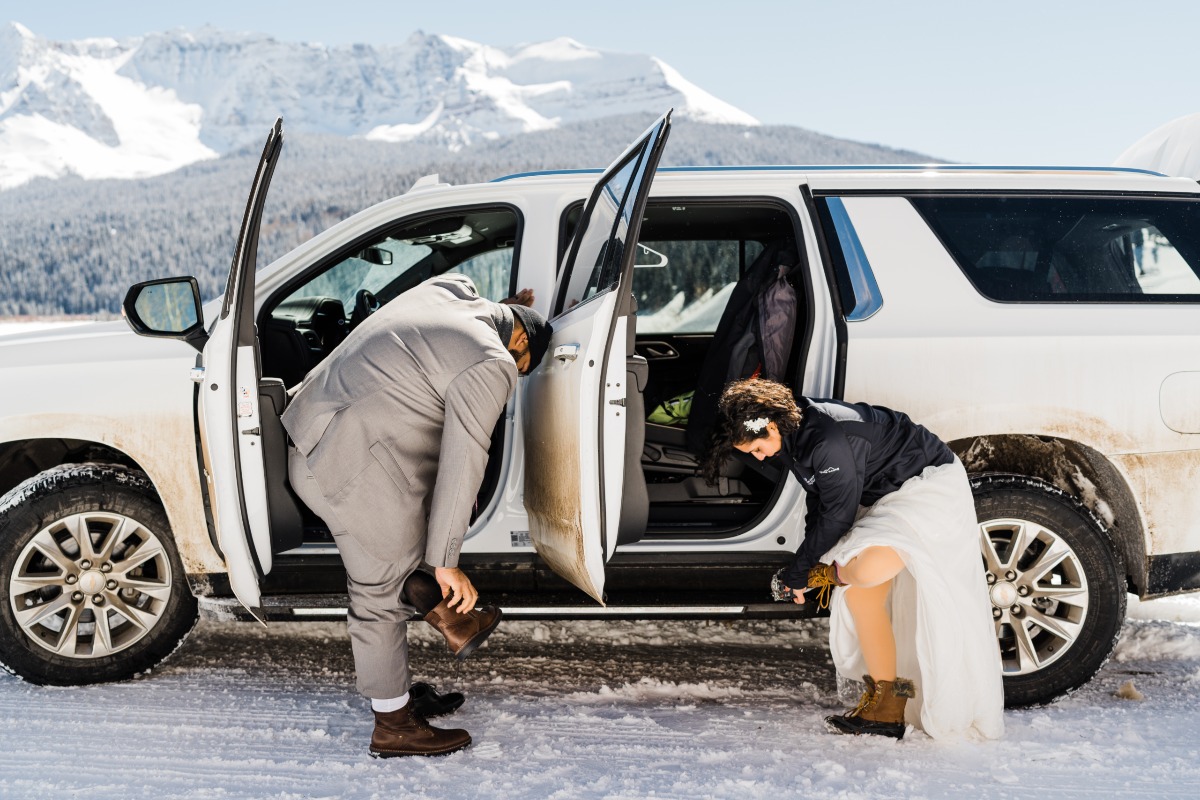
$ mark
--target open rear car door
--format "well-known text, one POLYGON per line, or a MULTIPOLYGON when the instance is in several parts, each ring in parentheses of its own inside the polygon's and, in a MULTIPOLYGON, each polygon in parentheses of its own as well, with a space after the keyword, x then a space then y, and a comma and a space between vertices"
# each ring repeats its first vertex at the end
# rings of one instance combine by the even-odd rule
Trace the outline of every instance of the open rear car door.
POLYGON ((599 602, 604 604, 604 567, 616 547, 622 507, 628 411, 627 393, 639 389, 628 385, 626 356, 632 353, 636 307, 631 288, 638 235, 651 183, 670 129, 670 111, 633 143, 605 172, 592 191, 560 269, 553 310, 554 335, 542 364, 525 381, 523 415, 525 454, 525 500, 534 548, 553 570, 599 602))

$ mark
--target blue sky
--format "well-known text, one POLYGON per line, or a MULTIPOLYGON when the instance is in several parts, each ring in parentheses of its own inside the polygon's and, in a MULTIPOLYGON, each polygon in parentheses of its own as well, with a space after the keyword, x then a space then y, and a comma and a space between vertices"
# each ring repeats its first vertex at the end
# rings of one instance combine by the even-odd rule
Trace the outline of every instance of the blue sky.
POLYGON ((452 0, 384 3, 353 0, 208 0, 202 3, 43 0, 37 3, 4 3, 0 18, 18 21, 39 35, 58 40, 98 36, 127 37, 153 31, 210 24, 223 29, 266 32, 282 40, 382 44, 401 41, 416 29, 505 46, 566 35, 599 49, 656 54, 704 89, 769 123, 797 125, 845 138, 912 149, 947 159, 981 163, 1036 164, 1108 164, 1139 137, 1167 121, 1200 110, 1196 89, 1196 38, 1200 33, 1200 3, 1164 0, 1069 2, 1013 0, 1003 3, 764 0, 668 2, 615 0, 603 3, 452 0))

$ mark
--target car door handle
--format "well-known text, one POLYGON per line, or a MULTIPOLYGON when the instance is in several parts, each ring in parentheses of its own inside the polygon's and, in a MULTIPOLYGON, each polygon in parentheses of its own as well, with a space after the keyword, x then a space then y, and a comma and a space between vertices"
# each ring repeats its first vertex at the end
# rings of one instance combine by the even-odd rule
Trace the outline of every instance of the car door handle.
POLYGON ((576 344, 570 344, 568 345, 561 345, 555 348, 553 358, 564 362, 574 361, 578 356, 580 347, 576 344))
POLYGON ((656 342, 646 342, 638 344, 638 349, 643 352, 648 359, 657 360, 666 360, 680 358, 679 353, 674 347, 667 343, 655 341, 656 342))

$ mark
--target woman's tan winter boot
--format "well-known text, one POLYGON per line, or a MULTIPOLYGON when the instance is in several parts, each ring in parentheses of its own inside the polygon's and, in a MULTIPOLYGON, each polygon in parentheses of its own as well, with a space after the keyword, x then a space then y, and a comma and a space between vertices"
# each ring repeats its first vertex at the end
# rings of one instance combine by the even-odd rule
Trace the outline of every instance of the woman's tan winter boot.
POLYGON ((807 577, 807 587, 811 589, 817 589, 816 596, 818 608, 825 609, 829 607, 833 587, 846 585, 838 576, 836 565, 832 564, 819 563, 809 570, 807 577))
POLYGON ((827 728, 832 732, 840 734, 872 734, 901 739, 905 731, 904 714, 907 699, 915 697, 915 687, 911 679, 897 678, 893 681, 876 681, 869 676, 863 676, 868 689, 857 706, 845 714, 825 717, 827 728))

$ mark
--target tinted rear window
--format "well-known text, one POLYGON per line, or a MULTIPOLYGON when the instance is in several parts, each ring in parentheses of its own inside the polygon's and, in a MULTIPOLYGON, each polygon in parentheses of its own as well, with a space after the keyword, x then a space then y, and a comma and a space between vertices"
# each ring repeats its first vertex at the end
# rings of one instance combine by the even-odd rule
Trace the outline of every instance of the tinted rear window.
POLYGON ((1194 200, 1138 197, 1114 198, 1066 197, 954 197, 910 198, 976 288, 987 298, 1000 301, 1079 302, 1200 302, 1200 203, 1194 200))

